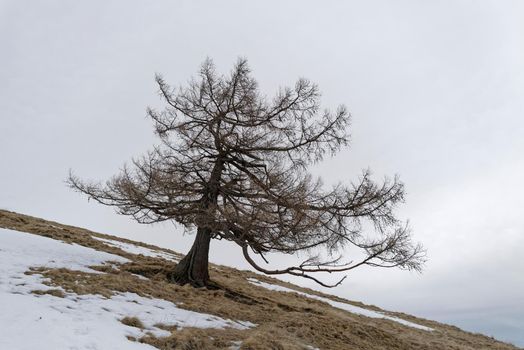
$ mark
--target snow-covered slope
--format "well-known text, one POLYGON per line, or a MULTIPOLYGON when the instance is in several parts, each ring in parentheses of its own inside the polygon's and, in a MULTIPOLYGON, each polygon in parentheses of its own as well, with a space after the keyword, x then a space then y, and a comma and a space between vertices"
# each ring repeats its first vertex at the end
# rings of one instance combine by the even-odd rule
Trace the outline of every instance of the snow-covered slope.
POLYGON ((307 297, 308 298, 315 299, 326 303, 336 308, 344 310, 353 313, 362 315, 373 318, 381 318, 386 319, 411 327, 427 331, 433 331, 432 328, 404 320, 400 318, 387 315, 383 313, 367 309, 350 304, 336 301, 326 298, 285 287, 277 285, 266 283, 250 277, 248 280, 255 285, 257 285, 270 290, 291 293, 296 293, 307 297))
POLYGON ((0 260, 0 350, 76 350, 134 349, 255 350, 274 349, 297 350, 325 349, 340 350, 354 349, 365 350, 445 350, 449 349, 464 350, 490 349, 513 350, 517 348, 482 335, 468 333, 454 327, 404 314, 384 311, 379 308, 321 293, 251 272, 210 264, 210 276, 216 288, 200 289, 172 284, 169 275, 181 256, 174 251, 16 213, 0 210, 0 260))
POLYGON ((34 267, 55 268, 63 268, 91 273, 101 273, 89 268, 89 266, 115 262, 121 263, 129 261, 117 255, 110 254, 74 244, 69 244, 52 239, 11 230, 0 229, 0 349, 16 350, 103 349, 155 349, 148 345, 127 340, 128 336, 139 338, 149 332, 157 336, 167 336, 171 333, 153 326, 157 324, 174 325, 181 327, 246 329, 255 325, 248 322, 232 321, 215 316, 181 309, 171 302, 159 299, 142 297, 133 293, 119 293, 109 298, 98 295, 77 295, 73 293, 64 293, 66 297, 57 297, 50 294, 34 294, 33 291, 46 291, 54 289, 44 284, 45 280, 40 274, 26 274, 34 267), (144 323, 145 329, 127 326, 119 321, 125 317, 136 317, 144 323))

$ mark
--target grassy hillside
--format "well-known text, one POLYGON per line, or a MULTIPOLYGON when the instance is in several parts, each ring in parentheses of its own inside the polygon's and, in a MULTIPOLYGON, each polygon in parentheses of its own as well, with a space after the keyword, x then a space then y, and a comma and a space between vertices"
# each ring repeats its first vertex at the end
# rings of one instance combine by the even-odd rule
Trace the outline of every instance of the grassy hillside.
MULTIPOLYGON (((210 273, 218 288, 212 290, 173 285, 166 280, 166 273, 180 257, 178 253, 165 249, 83 229, 11 212, 0 210, 0 227, 39 235, 69 243, 73 243, 126 258, 128 262, 99 265, 91 268, 104 273, 93 273, 41 266, 34 266, 26 273, 44 276, 50 289, 33 291, 34 294, 49 294, 57 298, 64 297, 65 293, 84 295, 98 294, 109 298, 116 293, 132 292, 141 296, 163 299, 177 304, 180 308, 213 315, 224 319, 248 321, 256 326, 247 329, 229 328, 221 329, 171 326, 160 324, 156 326, 169 332, 170 336, 160 337, 150 334, 140 338, 128 337, 129 341, 149 344, 160 349, 252 349, 389 349, 517 349, 512 346, 482 335, 469 333, 452 326, 403 314, 387 312, 378 308, 320 293, 247 271, 241 271, 225 266, 211 264, 210 273), (329 305, 354 306, 381 313, 391 319, 364 316, 329 305), (414 323, 417 327, 396 322, 394 318, 414 323)), ((120 321, 128 326, 144 328, 142 321, 135 317, 125 317, 120 321)))

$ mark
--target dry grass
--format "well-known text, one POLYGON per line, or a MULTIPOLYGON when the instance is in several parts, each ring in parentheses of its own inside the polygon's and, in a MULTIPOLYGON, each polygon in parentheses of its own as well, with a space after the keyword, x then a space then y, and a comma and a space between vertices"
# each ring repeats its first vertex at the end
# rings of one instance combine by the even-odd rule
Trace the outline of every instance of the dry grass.
MULTIPOLYGON (((92 274, 64 269, 35 268, 27 273, 37 273, 49 278, 48 285, 59 287, 66 291, 81 294, 100 294, 108 297, 117 292, 130 292, 171 301, 188 310, 207 313, 226 318, 253 322, 259 326, 246 330, 227 329, 223 330, 163 327, 172 332, 170 337, 159 339, 149 336, 136 340, 163 349, 228 349, 237 341, 242 341, 241 349, 251 350, 266 349, 306 349, 309 345, 323 349, 360 350, 454 349, 461 350, 496 349, 517 349, 510 345, 496 341, 486 336, 465 332, 455 327, 402 314, 395 314, 405 319, 434 328, 433 333, 403 326, 390 320, 368 318, 333 308, 323 302, 309 299, 297 294, 270 291, 253 285, 247 281, 250 276, 269 283, 277 284, 340 301, 349 301, 292 285, 247 271, 241 271, 224 266, 211 265, 210 277, 219 288, 214 290, 193 288, 189 286, 180 286, 169 283, 165 275, 175 264, 162 259, 130 254, 92 238, 93 236, 117 240, 172 253, 168 250, 53 222, 5 211, 0 211, 0 227, 38 234, 67 242, 72 242, 129 258, 131 262, 114 267, 106 265, 92 267, 106 274, 92 274), (148 278, 138 278, 137 274, 148 278)), ((141 324, 140 320, 124 320, 134 325, 141 324)), ((364 308, 364 304, 351 302, 364 308)), ((37 293, 55 293, 50 291, 37 293)), ((381 309, 365 306, 375 310, 381 309)))
POLYGON ((128 326, 137 328, 142 329, 144 329, 145 328, 141 320, 136 317, 128 317, 126 316, 120 320, 121 323, 128 326))
POLYGON ((65 296, 64 292, 60 289, 50 289, 48 290, 36 290, 32 291, 33 294, 38 295, 51 295, 57 297, 64 298, 65 296))

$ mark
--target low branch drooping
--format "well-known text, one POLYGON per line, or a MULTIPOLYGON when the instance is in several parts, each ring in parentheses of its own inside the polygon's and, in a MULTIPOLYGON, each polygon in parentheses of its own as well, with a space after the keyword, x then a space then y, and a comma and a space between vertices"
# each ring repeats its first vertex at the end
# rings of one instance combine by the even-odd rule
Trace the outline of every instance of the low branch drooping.
MULTIPOLYGON (((324 286, 331 286, 311 275, 320 272, 344 272, 363 265, 401 268, 419 271, 424 261, 424 252, 421 246, 412 243, 409 227, 395 217, 394 208, 404 200, 404 188, 397 176, 380 183, 373 182, 368 170, 355 182, 326 189, 306 171, 310 165, 320 161, 327 155, 333 155, 349 142, 348 130, 351 115, 343 105, 334 111, 320 110, 320 94, 316 85, 305 79, 299 79, 293 88, 280 89, 273 99, 268 99, 259 92, 257 83, 251 76, 246 60, 240 59, 228 76, 218 76, 211 61, 205 61, 200 70, 199 78, 191 81, 187 87, 172 89, 159 74, 156 79, 161 97, 168 106, 163 110, 148 109, 147 113, 154 123, 160 143, 151 151, 104 184, 83 182, 71 173, 69 180, 70 186, 103 204, 116 207, 120 214, 129 215, 142 224, 172 220, 189 229, 198 229, 216 239, 226 239, 239 245, 245 258, 256 270, 268 274, 289 274, 310 279, 324 286), (316 255, 297 266, 276 270, 266 269, 258 265, 250 254, 262 256, 269 252, 295 253, 301 251, 312 252, 319 249, 333 255, 347 247, 357 248, 359 261, 340 263, 340 258, 322 262, 316 255), (370 222, 374 230, 373 235, 366 235, 362 226, 370 222)), ((189 282, 194 280, 190 273, 189 282)))

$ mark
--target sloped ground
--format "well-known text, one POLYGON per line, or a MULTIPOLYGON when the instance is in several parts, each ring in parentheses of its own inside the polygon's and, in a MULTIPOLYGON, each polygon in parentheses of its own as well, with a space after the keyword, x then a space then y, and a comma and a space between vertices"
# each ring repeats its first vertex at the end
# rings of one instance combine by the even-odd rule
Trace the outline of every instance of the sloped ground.
POLYGON ((81 349, 145 349, 149 348, 170 349, 443 349, 517 349, 482 335, 465 332, 455 327, 403 314, 389 313, 377 308, 312 291, 247 271, 241 271, 224 266, 211 265, 211 278, 220 287, 214 291, 170 284, 165 275, 181 256, 169 250, 15 213, 0 210, 0 227, 47 237, 53 240, 38 237, 38 242, 29 235, 0 229, 0 261, 2 265, 0 283, 0 303, 4 303, 3 312, 11 310, 14 316, 9 319, 0 317, 0 344, 10 344, 9 349, 17 349, 17 337, 43 337, 35 329, 48 329, 47 337, 56 335, 57 345, 52 349, 62 349, 67 342, 81 349), (47 312, 34 307, 21 307, 19 298, 26 298, 22 303, 42 302, 57 312, 53 322, 38 328, 38 312, 47 312), (82 315, 95 315, 92 327, 73 327, 82 315), (17 273, 6 268, 19 260, 17 273), (59 321, 70 320, 67 327, 60 326, 59 321), (33 255, 42 250, 37 259, 33 255))

